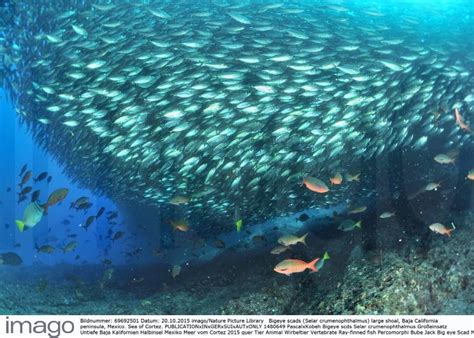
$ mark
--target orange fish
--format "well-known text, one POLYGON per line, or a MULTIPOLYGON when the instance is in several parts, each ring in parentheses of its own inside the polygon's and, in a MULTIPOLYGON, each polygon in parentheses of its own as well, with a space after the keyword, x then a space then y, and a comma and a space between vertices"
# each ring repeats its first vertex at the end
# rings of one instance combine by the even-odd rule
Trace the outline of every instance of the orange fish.
POLYGON ((454 110, 456 122, 462 130, 466 130, 467 132, 471 132, 472 134, 472 131, 468 125, 466 124, 465 123, 457 107, 455 107, 454 110))
POLYGON ((315 265, 320 258, 317 258, 308 263, 301 260, 295 259, 288 259, 284 260, 276 265, 274 269, 275 272, 283 274, 289 276, 294 273, 304 272, 307 268, 315 272, 318 270, 315 265))
POLYGON ((334 176, 330 178, 330 182, 334 185, 340 185, 342 183, 343 179, 342 175, 338 172, 334 175, 334 176))
POLYGON ((190 231, 189 230, 189 226, 186 220, 182 219, 181 220, 175 221, 170 221, 174 231, 178 230, 184 232, 190 231))
POLYGON ((454 224, 453 223, 453 228, 449 229, 447 228, 442 224, 438 223, 434 223, 429 226, 429 229, 434 232, 437 233, 444 235, 446 235, 449 237, 451 236, 451 232, 455 230, 454 224))
POLYGON ((329 189, 327 185, 322 181, 316 178, 309 176, 303 180, 303 183, 309 190, 320 193, 325 193, 329 191, 329 189))
POLYGON ((42 205, 44 209, 44 213, 47 214, 48 208, 62 201, 67 197, 69 190, 65 188, 61 188, 63 189, 58 189, 51 193, 46 204, 42 205))

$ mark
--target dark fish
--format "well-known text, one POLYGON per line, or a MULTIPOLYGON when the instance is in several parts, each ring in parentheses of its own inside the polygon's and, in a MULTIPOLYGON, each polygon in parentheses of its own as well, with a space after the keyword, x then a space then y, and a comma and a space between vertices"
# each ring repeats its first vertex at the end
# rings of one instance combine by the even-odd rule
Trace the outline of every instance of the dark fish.
POLYGON ((112 263, 113 262, 109 259, 105 259, 101 262, 105 265, 111 265, 112 263))
POLYGON ((21 192, 17 195, 25 195, 31 192, 32 191, 32 187, 30 186, 23 188, 21 192))
POLYGON ((94 216, 89 216, 86 220, 85 225, 84 223, 83 228, 87 231, 90 226, 96 219, 96 217, 94 216))
POLYGON ((35 190, 37 191, 34 191, 31 198, 31 202, 35 202, 39 199, 41 192, 40 190, 35 190))
POLYGON ((76 255, 75 260, 79 260, 80 259, 80 255, 76 255))
POLYGON ((105 210, 105 208, 103 207, 101 207, 98 212, 96 216, 97 219, 101 217, 105 210))
POLYGON ((71 224, 71 223, 68 219, 64 219, 62 222, 62 224, 66 226, 71 224))
POLYGON ((256 235, 252 237, 252 242, 255 244, 257 244, 261 243, 266 242, 266 238, 262 235, 256 235))
POLYGON ((11 192, 12 188, 11 190, 11 187, 7 187, 6 191, 9 192, 11 192))
POLYGON ((22 260, 20 256, 13 252, 9 252, 1 254, 0 255, 0 265, 9 265, 16 266, 21 265, 23 261, 22 260))
POLYGON ((22 186, 27 183, 32 176, 32 171, 29 171, 25 173, 19 185, 20 187, 24 187, 22 186))
POLYGON ((47 183, 49 184, 52 180, 52 176, 49 176, 47 179, 47 183))
POLYGON ((21 243, 17 243, 13 246, 16 248, 17 248, 21 247, 21 243))
POLYGON ((83 211, 87 212, 87 210, 91 208, 93 204, 89 202, 85 203, 84 203, 77 206, 76 207, 75 209, 78 210, 85 210, 83 211))
POLYGON ((47 172, 43 172, 39 175, 38 176, 38 177, 34 179, 34 183, 40 182, 41 181, 45 179, 48 175, 48 173, 47 172))
POLYGON ((5 229, 9 229, 10 225, 6 223, 5 224, 5 229))
POLYGON ((298 219, 300 222, 304 222, 308 220, 309 218, 309 216, 305 213, 301 214, 298 218, 298 219))
POLYGON ((70 234, 66 237, 71 238, 75 238, 79 235, 75 234, 70 234))
POLYGON ((23 176, 27 169, 27 164, 24 164, 19 175, 20 177, 24 177, 23 176))
POLYGON ((120 239, 122 236, 123 238, 124 232, 120 231, 118 231, 113 235, 112 240, 113 241, 120 239))
POLYGON ((214 241, 214 245, 216 248, 223 249, 227 246, 226 245, 224 241, 220 239, 215 239, 214 241))
POLYGON ((44 245, 40 247, 36 245, 35 244, 36 249, 38 252, 50 254, 54 252, 55 250, 55 248, 53 246, 49 245, 44 245))
POLYGON ((77 208, 79 205, 84 204, 89 202, 89 198, 85 196, 78 198, 76 201, 71 203, 70 205, 70 209, 77 208))
POLYGON ((107 215, 108 213, 107 219, 109 222, 114 219, 118 217, 118 213, 116 212, 108 212, 107 215))

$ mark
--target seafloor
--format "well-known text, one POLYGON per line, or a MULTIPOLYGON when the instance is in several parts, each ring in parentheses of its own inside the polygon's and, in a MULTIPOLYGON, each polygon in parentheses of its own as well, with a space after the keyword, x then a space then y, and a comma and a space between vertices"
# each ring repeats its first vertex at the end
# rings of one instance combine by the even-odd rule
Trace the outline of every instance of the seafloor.
POLYGON ((333 238, 321 238, 317 233, 308 238, 308 246, 299 248, 293 253, 276 257, 267 251, 255 252, 250 256, 229 252, 205 266, 184 267, 181 274, 173 281, 167 267, 160 266, 115 268, 113 275, 102 275, 107 268, 88 266, 78 269, 70 266, 42 267, 0 267, 0 314, 295 314, 474 314, 474 213, 456 214, 453 220, 457 227, 451 237, 428 233, 429 243, 422 246, 421 240, 403 232, 394 220, 376 229, 378 241, 382 242, 375 250, 363 251, 364 238, 361 232, 353 231, 346 235, 333 238), (273 272, 274 265, 289 255, 309 259, 323 249, 329 251, 332 257, 320 272, 311 274, 306 272, 289 277, 273 272))

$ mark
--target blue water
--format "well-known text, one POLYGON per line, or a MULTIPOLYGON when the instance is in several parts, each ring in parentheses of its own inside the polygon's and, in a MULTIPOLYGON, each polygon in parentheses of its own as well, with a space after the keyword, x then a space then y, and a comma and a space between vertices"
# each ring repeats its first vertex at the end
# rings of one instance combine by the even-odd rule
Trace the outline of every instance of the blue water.
MULTIPOLYGON (((107 198, 96 196, 89 191, 73 183, 63 172, 55 160, 36 145, 26 127, 20 124, 13 107, 6 99, 3 90, 0 94, 0 152, 1 156, 0 169, 0 252, 13 251, 20 255, 26 265, 41 263, 52 265, 65 262, 69 264, 100 263, 105 259, 109 259, 118 264, 126 262, 127 258, 125 253, 134 240, 126 236, 112 246, 107 232, 110 227, 107 223, 105 214, 86 231, 81 226, 89 215, 96 215, 101 207, 105 207, 106 211, 116 211, 117 207, 107 198), (14 220, 22 218, 24 209, 30 202, 31 192, 25 201, 18 203, 19 183, 21 179, 19 174, 24 164, 28 164, 28 169, 33 171, 33 177, 37 177, 41 172, 47 171, 53 178, 49 185, 46 179, 34 185, 33 190, 41 189, 40 202, 45 203, 50 193, 59 188, 66 188, 70 190, 67 198, 59 205, 51 207, 50 211, 37 226, 20 234, 14 220), (88 196, 93 205, 86 213, 81 210, 77 211, 69 208, 69 203, 82 196, 88 196), (80 244, 76 250, 65 254, 59 248, 75 239, 80 244), (36 245, 40 246, 50 244, 58 248, 54 253, 49 254, 37 252, 36 245), (77 238, 66 238, 70 234, 77 234, 77 238), (62 224, 64 220, 70 220, 69 226, 62 224), (11 188, 11 192, 7 192, 7 188, 11 188)), ((114 221, 120 223, 112 227, 114 232, 124 230, 123 221, 120 217, 114 221)), ((32 179, 24 186, 28 186, 34 183, 32 179)))

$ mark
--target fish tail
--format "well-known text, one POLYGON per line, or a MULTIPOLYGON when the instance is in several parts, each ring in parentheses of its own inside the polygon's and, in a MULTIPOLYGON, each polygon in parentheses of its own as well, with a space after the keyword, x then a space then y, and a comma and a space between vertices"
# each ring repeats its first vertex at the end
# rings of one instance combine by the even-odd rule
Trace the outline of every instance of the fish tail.
POLYGON ((313 260, 307 264, 307 268, 315 272, 317 272, 316 264, 319 260, 321 258, 317 258, 313 260))
POLYGON ((40 205, 40 207, 41 207, 45 210, 43 211, 46 216, 48 214, 49 204, 47 203, 43 205, 40 205))
POLYGON ((356 227, 360 229, 362 228, 362 222, 361 221, 357 221, 359 222, 355 223, 354 227, 356 227))
POLYGON ((306 237, 308 236, 309 232, 305 234, 300 238, 301 243, 305 245, 306 245, 306 237))
POLYGON ((451 233, 456 229, 449 229, 446 231, 446 235, 449 237, 451 237, 451 233))
POLYGON ((321 259, 326 260, 330 259, 330 257, 327 251, 324 253, 324 254, 323 258, 321 259))
POLYGON ((17 220, 15 222, 20 232, 23 232, 24 230, 25 225, 23 221, 17 220))

